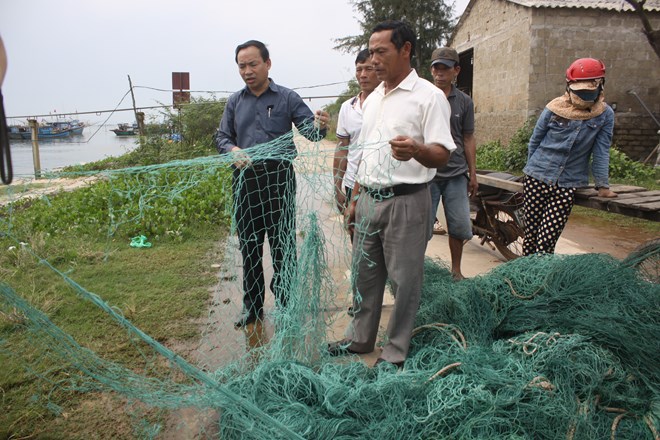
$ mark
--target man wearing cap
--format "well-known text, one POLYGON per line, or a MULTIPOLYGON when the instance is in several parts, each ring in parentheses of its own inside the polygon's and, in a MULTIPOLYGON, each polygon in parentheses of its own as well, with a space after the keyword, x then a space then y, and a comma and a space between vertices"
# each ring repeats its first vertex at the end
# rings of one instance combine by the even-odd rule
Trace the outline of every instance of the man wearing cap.
MULTIPOLYGON (((464 279, 461 270, 463 243, 473 237, 470 215, 469 197, 475 194, 478 188, 476 176, 476 142, 474 134, 474 107, 472 99, 456 87, 454 83, 460 71, 460 59, 455 49, 442 47, 432 51, 431 70, 435 85, 443 91, 451 107, 450 127, 453 140, 457 148, 452 153, 447 165, 438 169, 430 186, 432 203, 430 215, 431 225, 433 225, 441 197, 442 198, 448 233, 451 259, 451 270, 454 280, 464 279)), ((433 235, 432 227, 429 231, 429 240, 433 235)))

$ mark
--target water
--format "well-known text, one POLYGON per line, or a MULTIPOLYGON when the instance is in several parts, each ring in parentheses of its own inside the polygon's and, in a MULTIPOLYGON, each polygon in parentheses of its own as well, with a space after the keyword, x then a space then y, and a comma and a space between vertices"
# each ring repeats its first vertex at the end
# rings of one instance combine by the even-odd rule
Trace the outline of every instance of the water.
MULTIPOLYGON (((119 137, 109 130, 115 128, 114 124, 109 126, 86 126, 82 135, 59 139, 45 140, 39 139, 39 152, 42 171, 52 170, 71 165, 82 164, 97 161, 112 156, 116 157, 125 154, 136 147, 137 136, 119 137)), ((13 169, 15 178, 28 177, 34 177, 34 171, 32 147, 32 142, 28 140, 10 140, 13 169)))

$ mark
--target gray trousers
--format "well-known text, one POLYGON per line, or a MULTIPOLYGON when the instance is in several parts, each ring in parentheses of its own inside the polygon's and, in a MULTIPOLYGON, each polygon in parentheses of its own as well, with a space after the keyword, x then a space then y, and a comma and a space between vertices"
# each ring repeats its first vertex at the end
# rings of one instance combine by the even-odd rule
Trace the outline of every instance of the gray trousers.
POLYGON ((431 199, 428 187, 412 194, 391 197, 383 200, 375 199, 364 193, 360 194, 356 208, 356 225, 353 246, 353 279, 355 315, 346 335, 352 341, 350 349, 359 352, 372 352, 375 346, 379 324, 386 281, 390 279, 395 301, 387 330, 387 338, 381 357, 390 362, 401 362, 406 359, 415 318, 419 305, 422 283, 431 199))

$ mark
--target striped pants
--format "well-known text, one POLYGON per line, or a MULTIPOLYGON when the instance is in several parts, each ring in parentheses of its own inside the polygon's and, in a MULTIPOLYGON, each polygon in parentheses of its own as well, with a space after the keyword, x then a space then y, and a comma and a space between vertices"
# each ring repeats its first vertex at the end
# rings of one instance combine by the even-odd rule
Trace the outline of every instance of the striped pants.
POLYGON ((529 176, 525 176, 523 193, 524 197, 525 234, 522 254, 527 255, 538 253, 554 254, 556 244, 565 226, 574 204, 576 188, 564 188, 544 183, 529 176))

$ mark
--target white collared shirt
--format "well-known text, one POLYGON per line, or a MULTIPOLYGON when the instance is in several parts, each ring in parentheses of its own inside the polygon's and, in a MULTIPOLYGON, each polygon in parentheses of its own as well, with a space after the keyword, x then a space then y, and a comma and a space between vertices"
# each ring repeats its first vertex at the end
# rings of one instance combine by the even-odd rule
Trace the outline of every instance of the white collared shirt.
POLYGON ((449 122, 451 113, 449 102, 443 92, 430 82, 418 76, 414 68, 405 79, 385 96, 383 82, 365 100, 362 107, 363 115, 363 124, 358 143, 363 155, 358 169, 357 180, 361 186, 372 188, 388 187, 400 184, 426 183, 432 180, 436 172, 436 168, 427 168, 414 159, 407 161, 400 161, 393 158, 389 141, 399 135, 410 137, 423 144, 439 143, 450 152, 456 149, 451 133, 449 122))
POLYGON ((349 139, 349 143, 347 157, 347 165, 343 180, 343 187, 353 188, 357 171, 361 156, 361 150, 357 147, 362 125, 362 110, 360 98, 360 93, 357 96, 346 101, 342 105, 339 113, 336 134, 339 139, 349 139))

